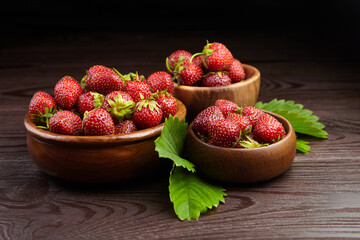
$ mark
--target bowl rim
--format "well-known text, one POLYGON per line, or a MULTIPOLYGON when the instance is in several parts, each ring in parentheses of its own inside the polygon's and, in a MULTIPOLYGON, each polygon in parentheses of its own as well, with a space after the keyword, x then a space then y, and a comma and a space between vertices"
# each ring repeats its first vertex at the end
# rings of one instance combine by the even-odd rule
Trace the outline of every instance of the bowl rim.
MULTIPOLYGON (((46 142, 55 142, 69 144, 110 144, 127 143, 146 140, 160 135, 165 123, 164 122, 154 127, 140 130, 127 134, 110 135, 90 136, 76 136, 53 133, 49 131, 37 128, 37 127, 30 119, 30 115, 31 114, 27 113, 24 118, 24 125, 27 131, 27 133, 31 135, 36 138, 46 142)), ((186 117, 187 110, 185 105, 179 100, 175 98, 177 103, 177 110, 174 116, 178 116, 181 120, 186 117)))
POLYGON ((277 119, 277 120, 281 119, 281 121, 285 123, 288 126, 284 126, 285 131, 287 127, 288 129, 285 136, 281 140, 274 143, 267 145, 269 146, 264 146, 256 148, 231 148, 218 146, 207 144, 207 143, 200 140, 195 134, 192 128, 193 122, 189 125, 188 132, 192 135, 190 136, 196 140, 197 142, 205 147, 220 150, 232 151, 237 152, 244 152, 249 151, 253 152, 256 151, 260 151, 264 149, 270 149, 275 147, 280 144, 281 144, 291 138, 291 136, 295 134, 295 132, 290 122, 284 117, 278 114, 269 111, 261 110, 271 115, 277 119))
POLYGON ((175 88, 183 88, 184 90, 199 91, 205 91, 203 90, 213 91, 222 90, 232 88, 236 88, 240 86, 250 84, 260 78, 260 72, 256 67, 246 64, 242 64, 245 70, 249 71, 250 70, 254 71, 254 73, 250 78, 246 78, 243 80, 239 82, 230 84, 231 85, 213 87, 193 86, 181 85, 174 83, 175 88))

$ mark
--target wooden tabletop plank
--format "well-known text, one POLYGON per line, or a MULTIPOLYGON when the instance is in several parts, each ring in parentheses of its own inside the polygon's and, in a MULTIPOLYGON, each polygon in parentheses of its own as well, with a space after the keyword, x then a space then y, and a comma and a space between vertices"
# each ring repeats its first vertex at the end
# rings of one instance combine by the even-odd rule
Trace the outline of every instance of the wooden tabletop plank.
POLYGON ((214 239, 293 238, 360 238, 360 93, 359 64, 344 56, 338 58, 324 54, 328 46, 319 47, 320 38, 314 44, 304 38, 284 38, 284 36, 270 35, 260 39, 258 33, 246 37, 228 33, 217 38, 215 33, 201 33, 197 35, 188 32, 179 37, 166 37, 164 33, 99 33, 76 33, 35 39, 21 44, 8 44, 0 50, 0 239, 156 239, 195 239, 210 238, 214 239), (326 141, 307 137, 313 150, 306 154, 297 153, 295 160, 290 169, 278 178, 262 183, 243 186, 226 186, 227 192, 226 202, 211 210, 196 221, 179 221, 174 213, 168 194, 168 170, 158 176, 129 183, 94 186, 63 182, 48 176, 39 170, 32 161, 27 151, 23 121, 32 94, 39 90, 51 92, 54 85, 63 76, 69 74, 80 80, 91 65, 100 64, 118 68, 122 72, 137 70, 147 76, 154 71, 165 70, 164 62, 167 55, 178 48, 188 49, 193 52, 202 47, 207 38, 227 43, 235 56, 245 63, 255 66, 261 71, 262 78, 259 100, 268 101, 274 98, 293 100, 314 112, 326 126, 329 137, 326 141))

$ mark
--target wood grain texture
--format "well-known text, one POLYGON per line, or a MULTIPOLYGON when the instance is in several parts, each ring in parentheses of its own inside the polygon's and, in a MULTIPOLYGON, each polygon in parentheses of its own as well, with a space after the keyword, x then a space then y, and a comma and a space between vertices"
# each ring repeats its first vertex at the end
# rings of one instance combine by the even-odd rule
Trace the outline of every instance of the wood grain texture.
POLYGON ((22 44, 9 44, 0 48, 0 239, 205 239, 233 239, 346 238, 360 238, 360 78, 359 64, 344 57, 332 56, 328 50, 329 42, 322 47, 319 39, 311 41, 304 37, 286 38, 282 35, 254 33, 245 36, 228 33, 220 36, 215 33, 204 32, 195 34, 184 32, 181 36, 171 37, 164 33, 99 33, 56 35, 36 39, 22 44), (206 39, 224 42, 234 55, 244 62, 257 67, 261 73, 260 101, 268 101, 274 98, 293 100, 312 110, 326 126, 329 136, 327 140, 308 139, 313 150, 307 154, 297 154, 291 167, 281 176, 263 183, 238 186, 225 185, 227 192, 226 203, 200 217, 198 221, 182 222, 177 219, 172 209, 168 194, 168 168, 156 176, 129 183, 105 185, 83 185, 59 181, 45 174, 31 161, 26 144, 26 133, 23 122, 31 96, 38 90, 50 92, 59 79, 68 73, 79 81, 90 65, 99 64, 117 68, 121 72, 138 71, 146 76, 155 71, 165 69, 164 58, 176 49, 187 49, 194 53, 205 44, 206 39))

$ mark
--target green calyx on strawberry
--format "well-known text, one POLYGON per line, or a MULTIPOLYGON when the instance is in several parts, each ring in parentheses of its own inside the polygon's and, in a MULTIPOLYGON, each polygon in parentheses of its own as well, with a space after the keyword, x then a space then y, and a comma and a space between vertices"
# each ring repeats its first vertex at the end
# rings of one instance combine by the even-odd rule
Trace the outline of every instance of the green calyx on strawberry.
POLYGON ((264 143, 262 144, 254 140, 250 135, 244 134, 233 144, 233 147, 238 148, 256 148, 260 147, 267 146, 270 144, 268 143, 264 143))
POLYGON ((101 108, 103 104, 104 99, 104 95, 94 92, 88 92, 79 96, 76 107, 77 110, 81 117, 85 112, 86 111, 90 111, 96 108, 101 108))
POLYGON ((113 92, 108 94, 105 98, 105 103, 103 104, 103 108, 107 110, 110 114, 112 117, 116 117, 120 123, 127 119, 131 119, 134 111, 135 103, 132 99, 130 95, 125 92, 119 91, 115 91, 113 92))
POLYGON ((38 91, 33 96, 30 102, 29 107, 29 112, 31 116, 31 120, 36 124, 38 128, 47 129, 49 128, 49 120, 57 110, 57 105, 53 97, 47 93, 46 92, 38 91))
POLYGON ((125 87, 127 83, 127 82, 132 81, 138 81, 142 82, 146 81, 146 79, 144 75, 139 75, 137 71, 135 73, 131 72, 125 75, 123 75, 120 73, 114 68, 112 69, 123 79, 124 85, 125 87))
POLYGON ((182 63, 184 60, 189 61, 192 56, 193 55, 189 52, 185 50, 178 50, 170 54, 166 59, 166 66, 169 72, 173 72, 176 66, 182 63))

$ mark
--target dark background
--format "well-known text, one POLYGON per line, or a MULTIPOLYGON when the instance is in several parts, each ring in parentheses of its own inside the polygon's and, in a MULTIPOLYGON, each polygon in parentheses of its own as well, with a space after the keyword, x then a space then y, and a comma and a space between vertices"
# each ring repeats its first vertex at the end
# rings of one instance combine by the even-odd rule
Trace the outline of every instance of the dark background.
POLYGON ((296 39, 315 48, 322 49, 324 55, 340 57, 353 60, 358 59, 360 34, 359 22, 360 2, 353 0, 331 1, 268 1, 264 0, 248 1, 210 1, 162 2, 132 0, 131 1, 43 1, 30 0, 26 1, 10 1, 2 2, 0 10, 1 20, 1 44, 14 44, 54 36, 67 36, 75 34, 82 34, 110 32, 114 33, 131 32, 141 32, 146 35, 155 32, 168 32, 170 37, 175 37, 183 32, 189 32, 195 34, 199 32, 211 33, 215 38, 225 34, 230 34, 239 36, 253 34, 279 34, 286 38, 296 39))

